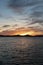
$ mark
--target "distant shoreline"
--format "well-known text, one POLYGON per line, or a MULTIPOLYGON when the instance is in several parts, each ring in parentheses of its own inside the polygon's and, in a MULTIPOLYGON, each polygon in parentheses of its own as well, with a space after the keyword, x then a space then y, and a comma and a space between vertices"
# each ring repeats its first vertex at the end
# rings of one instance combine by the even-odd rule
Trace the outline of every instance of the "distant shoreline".
POLYGON ((0 37, 43 37, 43 35, 38 35, 34 36, 28 35, 23 36, 17 35, 0 35, 0 37))

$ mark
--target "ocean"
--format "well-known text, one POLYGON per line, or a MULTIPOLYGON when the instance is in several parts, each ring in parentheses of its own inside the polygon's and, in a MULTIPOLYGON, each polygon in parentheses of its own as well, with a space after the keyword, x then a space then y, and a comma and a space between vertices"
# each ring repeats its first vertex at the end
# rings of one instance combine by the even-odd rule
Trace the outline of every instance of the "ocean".
POLYGON ((0 37, 0 65, 43 65, 43 37, 0 37))

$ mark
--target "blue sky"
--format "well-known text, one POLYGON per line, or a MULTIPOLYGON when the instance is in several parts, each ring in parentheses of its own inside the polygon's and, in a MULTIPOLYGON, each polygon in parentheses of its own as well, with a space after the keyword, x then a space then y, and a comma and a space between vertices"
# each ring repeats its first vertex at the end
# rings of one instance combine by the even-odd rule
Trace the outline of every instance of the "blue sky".
POLYGON ((29 29, 33 30, 37 32, 43 33, 43 0, 0 0, 0 31, 2 32, 8 30, 14 30, 20 28, 28 29, 29 31, 29 29))

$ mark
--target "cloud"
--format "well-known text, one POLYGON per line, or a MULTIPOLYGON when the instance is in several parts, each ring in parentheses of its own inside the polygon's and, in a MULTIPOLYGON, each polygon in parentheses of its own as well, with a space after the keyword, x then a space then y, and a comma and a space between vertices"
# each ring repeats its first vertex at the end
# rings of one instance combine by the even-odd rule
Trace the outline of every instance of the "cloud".
MULTIPOLYGON (((28 14, 28 10, 26 15, 31 16, 30 17, 30 18, 38 20, 36 19, 41 18, 43 18, 43 0, 9 0, 9 7, 10 7, 14 10, 15 10, 20 13, 21 12, 25 14, 26 8, 24 11, 24 7, 26 7, 31 11, 30 15, 28 14)), ((26 19, 24 20, 28 20, 30 19, 26 19)))
POLYGON ((36 32, 43 32, 43 28, 42 30, 39 26, 35 26, 31 27, 27 27, 31 29, 29 30, 34 30, 36 32))
POLYGON ((12 8, 12 9, 17 11, 18 12, 22 12, 24 9, 24 7, 28 7, 28 8, 33 6, 33 7, 40 3, 40 1, 38 0, 9 0, 9 2, 8 7, 12 8))
POLYGON ((34 12, 30 15, 33 17, 42 17, 43 16, 43 12, 39 11, 32 11, 34 12))
POLYGON ((14 11, 15 9, 18 13, 22 13, 21 12, 25 15, 28 17, 26 18, 23 17, 21 20, 25 20, 27 22, 31 21, 33 22, 29 24, 33 24, 38 23, 42 24, 43 22, 43 0, 9 0, 9 7, 11 7, 14 11), (24 7, 28 7, 25 9, 24 11, 24 7), (30 11, 30 13, 28 15, 29 9, 30 11), (28 10, 28 11, 26 10, 27 8, 28 10), (26 13, 27 14, 25 14, 25 13, 26 13))
POLYGON ((16 24, 11 27, 18 27, 18 24, 16 24))
POLYGON ((10 27, 10 25, 3 25, 5 26, 1 26, 4 28, 10 27))
POLYGON ((32 10, 33 9, 34 10, 36 8, 36 10, 38 6, 39 8, 38 4, 39 5, 41 6, 41 2, 43 5, 43 0, 9 0, 9 7, 13 8, 14 9, 23 8, 24 7, 28 7, 28 9, 30 5, 32 7, 33 6, 32 10), (35 7, 34 7, 34 6, 35 6, 35 7))
POLYGON ((14 35, 25 34, 26 33, 27 34, 34 35, 39 34, 43 34, 43 30, 38 29, 31 27, 26 27, 28 28, 24 27, 19 27, 21 28, 17 28, 14 30, 7 30, 0 32, 0 35, 14 35))
POLYGON ((0 35, 10 35, 14 34, 14 30, 7 30, 0 32, 0 35))
POLYGON ((28 25, 30 25, 38 23, 41 25, 43 25, 43 20, 36 20, 38 19, 34 20, 28 25))
POLYGON ((37 1, 33 0, 10 0, 10 5, 8 5, 14 8, 16 7, 19 8, 17 7, 22 7, 31 6, 37 3, 37 1))
POLYGON ((43 20, 37 20, 35 21, 33 22, 35 23, 43 23, 43 20))

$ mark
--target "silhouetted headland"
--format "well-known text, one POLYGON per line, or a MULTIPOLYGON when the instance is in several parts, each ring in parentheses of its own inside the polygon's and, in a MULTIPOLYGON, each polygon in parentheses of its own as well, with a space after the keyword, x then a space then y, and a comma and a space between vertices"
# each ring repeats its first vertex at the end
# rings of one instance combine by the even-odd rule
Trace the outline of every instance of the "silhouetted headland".
POLYGON ((34 35, 36 36, 28 35, 23 35, 25 36, 17 35, 0 35, 0 37, 43 37, 43 35, 34 35))

